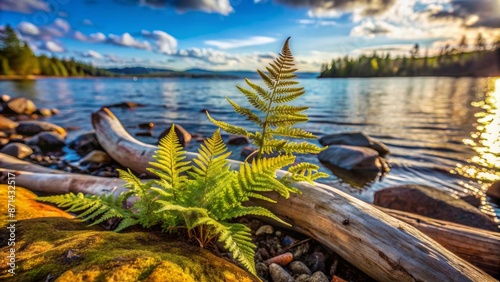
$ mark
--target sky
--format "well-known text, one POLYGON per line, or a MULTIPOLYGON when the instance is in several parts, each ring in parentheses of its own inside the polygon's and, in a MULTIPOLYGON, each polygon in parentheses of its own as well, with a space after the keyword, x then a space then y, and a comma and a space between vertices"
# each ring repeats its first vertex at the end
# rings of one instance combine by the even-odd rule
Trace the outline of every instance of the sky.
POLYGON ((300 71, 319 71, 322 64, 341 56, 390 52, 394 55, 408 54, 414 44, 418 42, 422 53, 436 54, 446 44, 456 45, 464 34, 472 48, 479 32, 489 43, 500 36, 500 0, 185 0, 0 0, 0 30, 8 24, 16 30, 18 34, 36 53, 85 61, 103 67, 144 66, 183 70, 193 68, 216 70, 254 70, 262 67, 278 53, 287 37, 291 36, 291 48, 300 71))

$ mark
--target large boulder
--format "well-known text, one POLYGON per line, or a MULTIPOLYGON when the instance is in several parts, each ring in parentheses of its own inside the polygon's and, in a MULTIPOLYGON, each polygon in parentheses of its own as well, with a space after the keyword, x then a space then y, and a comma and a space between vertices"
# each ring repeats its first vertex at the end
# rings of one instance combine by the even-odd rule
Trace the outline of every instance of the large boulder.
POLYGON ((452 222, 478 228, 494 231, 499 231, 497 223, 492 219, 465 201, 455 198, 443 191, 431 187, 419 185, 401 185, 403 186, 390 187, 376 192, 374 196, 374 204, 380 206, 388 208, 422 215, 428 217, 452 222))
POLYGON ((22 115, 20 114, 30 115, 36 111, 37 109, 36 105, 29 99, 21 97, 17 97, 12 99, 7 102, 6 103, 4 107, 4 112, 8 113, 9 114, 13 114, 22 115))
POLYGON ((18 125, 18 123, 12 120, 1 115, 0 116, 0 131, 9 131, 16 128, 18 125))
POLYGON ((323 163, 349 170, 366 170, 381 171, 383 167, 381 160, 377 151, 366 147, 359 147, 343 145, 332 145, 318 155, 319 160, 323 163))
POLYGON ((495 181, 497 182, 492 183, 490 187, 488 189, 486 193, 486 194, 494 200, 500 202, 500 181, 495 181))
MULTIPOLYGON (((1 251, 7 255, 0 257, 0 281, 55 281, 59 282, 88 281, 232 281, 252 282, 258 279, 235 265, 200 248, 181 242, 169 242, 164 234, 156 232, 129 232, 117 233, 97 227, 90 228, 85 224, 72 219, 70 215, 48 205, 34 201, 35 194, 18 187, 16 191, 16 204, 20 205, 16 217, 16 266, 15 275, 8 273, 9 265, 7 256, 10 252, 10 246, 3 245, 1 251)), ((0 230, 0 238, 9 238, 10 232, 4 225, 0 230)), ((6 224, 5 212, 1 212, 1 224, 6 224)), ((7 193, 1 193, 2 202, 7 202, 7 193)), ((2 190, 6 191, 7 187, 3 184, 2 190)))
POLYGON ((362 132, 350 132, 348 133, 340 133, 327 135, 320 138, 319 141, 323 146, 336 145, 344 145, 364 147, 370 148, 376 150, 382 157, 390 152, 386 145, 362 132))
POLYGON ((27 136, 32 136, 42 132, 53 132, 65 137, 67 133, 66 132, 63 128, 57 125, 48 122, 40 121, 21 121, 23 122, 19 122, 19 124, 16 128, 16 132, 19 134, 27 136))
POLYGON ((8 144, 0 150, 0 153, 2 153, 21 159, 23 159, 33 154, 33 150, 28 146, 24 144, 15 142, 17 143, 12 143, 8 144))
MULTIPOLYGON (((181 126, 177 124, 174 125, 175 129, 175 132, 179 140, 180 144, 185 144, 189 143, 192 138, 191 134, 181 126)), ((158 138, 159 141, 165 137, 169 132, 171 128, 171 125, 169 125, 160 135, 158 138)))
POLYGON ((84 156, 91 152, 95 150, 103 150, 96 137, 96 135, 94 131, 90 131, 83 134, 79 136, 69 144, 69 147, 77 152, 78 155, 83 156, 84 156))

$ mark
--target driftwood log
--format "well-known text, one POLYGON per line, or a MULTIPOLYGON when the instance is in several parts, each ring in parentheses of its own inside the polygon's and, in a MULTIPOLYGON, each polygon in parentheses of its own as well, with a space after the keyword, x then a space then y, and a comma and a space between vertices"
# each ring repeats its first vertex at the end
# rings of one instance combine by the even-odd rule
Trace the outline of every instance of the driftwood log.
POLYGON ((500 233, 488 231, 446 221, 439 220, 411 213, 379 207, 377 208, 394 217, 414 227, 427 235, 460 257, 468 261, 496 277, 500 277, 500 233))
MULTIPOLYGON (((295 185, 302 191, 302 195, 292 195, 289 199, 277 198, 278 204, 258 202, 292 225, 292 229, 314 238, 375 279, 382 281, 496 281, 483 271, 463 260, 415 228, 402 221, 390 216, 374 207, 330 186, 316 183, 315 186, 305 183, 295 185)), ((121 164, 139 173, 149 174, 146 170, 156 147, 138 141, 127 132, 120 122, 108 109, 104 108, 92 115, 92 120, 98 141, 111 157, 121 164)), ((277 171, 278 177, 283 176, 284 171, 277 171)), ((238 166, 239 162, 231 161, 232 166, 238 166)), ((189 153, 188 160, 197 154, 189 153)))

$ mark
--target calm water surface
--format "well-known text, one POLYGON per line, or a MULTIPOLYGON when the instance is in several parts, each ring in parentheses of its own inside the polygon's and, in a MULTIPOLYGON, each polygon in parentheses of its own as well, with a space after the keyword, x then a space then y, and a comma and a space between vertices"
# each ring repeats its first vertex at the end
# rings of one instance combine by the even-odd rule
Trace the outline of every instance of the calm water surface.
MULTIPOLYGON (((392 167, 390 172, 380 179, 353 179, 345 175, 332 177, 323 181, 366 201, 372 201, 374 192, 388 186, 412 183, 428 185, 456 194, 482 194, 491 181, 500 179, 500 78, 376 78, 372 79, 302 79, 301 84, 308 92, 300 102, 309 106, 310 122, 303 127, 321 137, 326 134, 351 131, 363 131, 387 144, 391 151, 389 158, 392 167)), ((251 125, 234 113, 224 97, 229 97, 240 104, 247 104, 244 98, 233 86, 243 80, 163 79, 116 79, 108 78, 86 79, 57 79, 53 78, 27 82, 1 81, 1 91, 14 97, 21 96, 33 99, 39 107, 58 108, 61 114, 47 119, 64 127, 76 126, 81 129, 69 133, 70 139, 85 131, 91 130, 90 114, 104 105, 126 101, 133 101, 147 105, 133 110, 116 109, 112 110, 132 134, 139 132, 138 123, 155 122, 155 137, 172 122, 180 124, 190 132, 208 136, 216 129, 207 119, 202 110, 208 109, 215 118, 239 125, 251 125)), ((500 214, 500 209, 487 199, 484 203, 483 210, 500 214)), ((137 137, 146 143, 155 143, 157 139, 148 137, 137 137)), ((233 158, 238 159, 240 147, 233 147, 233 158)), ((195 151, 197 143, 192 141, 187 150, 195 151)), ((304 157, 309 161, 318 163, 316 157, 304 157)), ((74 158, 74 154, 69 154, 67 158, 74 158)))

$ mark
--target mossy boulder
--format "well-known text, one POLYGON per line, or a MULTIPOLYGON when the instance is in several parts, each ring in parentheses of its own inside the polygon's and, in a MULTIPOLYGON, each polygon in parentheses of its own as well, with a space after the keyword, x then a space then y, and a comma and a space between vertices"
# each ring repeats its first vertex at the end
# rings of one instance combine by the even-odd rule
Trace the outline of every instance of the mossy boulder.
MULTIPOLYGON (((35 194, 18 187, 16 193, 17 214, 16 233, 16 275, 12 275, 7 272, 7 259, 4 255, 0 260, 0 280, 23 281, 157 281, 259 281, 255 277, 233 264, 204 250, 186 243, 168 241, 163 233, 145 232, 129 232, 117 233, 97 227, 92 228, 72 218, 72 216, 53 207, 34 201, 35 194)), ((0 239, 4 246, 10 234, 6 228, 1 228, 0 239)), ((7 211, 2 210, 2 222, 6 222, 7 211)), ((5 193, 1 193, 3 202, 7 201, 5 193)), ((6 185, 0 185, 3 192, 7 190, 6 185)), ((4 247, 2 253, 8 253, 8 248, 4 247)))

